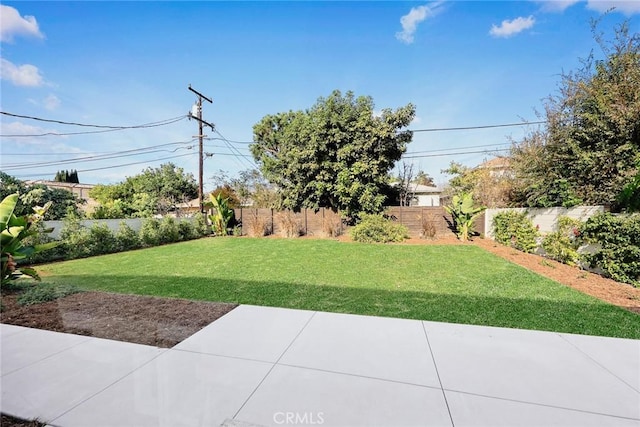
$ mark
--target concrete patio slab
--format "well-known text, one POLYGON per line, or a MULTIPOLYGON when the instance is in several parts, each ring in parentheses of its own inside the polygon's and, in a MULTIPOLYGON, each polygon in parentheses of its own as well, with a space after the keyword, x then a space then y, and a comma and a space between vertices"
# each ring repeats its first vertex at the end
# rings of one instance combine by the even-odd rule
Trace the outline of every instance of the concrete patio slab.
POLYGON ((636 340, 589 336, 570 334, 559 334, 565 339, 582 351, 588 356, 636 390, 640 393, 640 341, 636 340))
POLYGON ((441 381, 444 389, 538 404, 640 420, 640 394, 587 356, 556 333, 429 322, 425 322, 427 333, 441 381))
POLYGON ((223 357, 173 350, 168 351, 125 378, 52 422, 57 426, 149 426, 218 426, 236 413, 272 367, 269 363, 223 357))
POLYGON ((17 326, 3 325, 2 329, 8 331, 6 336, 3 332, 2 341, 0 371, 3 377, 15 371, 52 356, 60 352, 87 341, 92 338, 86 336, 74 335, 17 326))
POLYGON ((176 349, 209 354, 244 358, 275 363, 315 313, 310 311, 244 305, 236 308, 219 319, 177 345, 176 349))
MULTIPOLYGON (((16 416, 29 419, 36 418, 49 422, 143 365, 164 351, 155 347, 94 338, 81 337, 84 341, 70 348, 2 377, 2 391, 0 407, 3 412, 16 416)), ((41 333, 38 338, 54 346, 57 340, 61 342, 76 336, 50 332, 50 336, 44 339, 41 333)), ((34 338, 39 334, 32 334, 34 338)))
POLYGON ((280 364, 311 368, 420 385, 440 387, 439 381, 421 321, 318 312, 313 318, 280 360, 280 364))
POLYGON ((2 339, 8 337, 17 333, 25 332, 29 330, 30 328, 19 326, 3 324, 0 324, 0 339, 2 339))
POLYGON ((565 427, 569 426, 574 427, 628 427, 640 425, 639 420, 634 420, 560 408, 512 401, 462 393, 445 391, 453 421, 456 427, 514 427, 518 426, 529 427, 565 427))
POLYGON ((432 388, 308 369, 277 365, 248 402, 236 416, 236 420, 249 423, 268 426, 289 425, 355 426, 450 426, 451 422, 442 390, 432 388))

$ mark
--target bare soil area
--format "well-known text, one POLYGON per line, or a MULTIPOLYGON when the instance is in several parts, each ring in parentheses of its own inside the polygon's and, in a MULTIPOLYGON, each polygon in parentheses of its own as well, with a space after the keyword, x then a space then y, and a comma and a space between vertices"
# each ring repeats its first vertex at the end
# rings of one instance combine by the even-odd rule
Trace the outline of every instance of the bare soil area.
POLYGON ((52 301, 28 306, 20 306, 17 302, 18 293, 3 291, 1 319, 2 323, 129 342, 168 348, 172 347, 235 308, 235 304, 195 301, 180 299, 107 293, 103 292, 82 292, 52 301))

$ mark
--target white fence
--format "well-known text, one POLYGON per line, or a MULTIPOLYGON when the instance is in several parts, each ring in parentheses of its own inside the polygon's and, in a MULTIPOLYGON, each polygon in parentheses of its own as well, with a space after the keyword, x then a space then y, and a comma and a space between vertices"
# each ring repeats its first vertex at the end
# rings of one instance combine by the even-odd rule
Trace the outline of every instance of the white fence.
MULTIPOLYGON (((81 222, 82 226, 89 228, 95 224, 106 224, 111 231, 115 232, 120 228, 120 223, 124 222, 135 231, 138 232, 142 226, 144 219, 140 218, 130 218, 128 219, 109 219, 87 220, 82 220, 81 222)), ((53 221, 45 221, 44 223, 46 228, 55 228, 49 236, 55 239, 59 239, 61 231, 64 226, 64 222, 60 220, 53 221)), ((180 218, 176 218, 176 223, 184 220, 189 221, 193 221, 193 218, 185 217, 180 218)))
POLYGON ((511 210, 519 212, 526 212, 528 216, 532 221, 535 226, 539 226, 539 231, 544 234, 557 230, 558 217, 565 216, 583 221, 597 213, 606 211, 603 206, 577 206, 570 208, 557 207, 549 208, 539 208, 487 209, 485 212, 485 235, 490 238, 494 239, 493 232, 493 218, 499 213, 511 210))

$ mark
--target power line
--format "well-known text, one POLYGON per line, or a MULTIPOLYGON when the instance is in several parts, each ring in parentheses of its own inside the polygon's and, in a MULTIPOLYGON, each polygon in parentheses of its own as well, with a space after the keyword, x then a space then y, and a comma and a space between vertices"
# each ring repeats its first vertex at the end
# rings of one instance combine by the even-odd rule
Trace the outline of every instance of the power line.
POLYGON ((134 129, 139 129, 157 127, 172 124, 185 119, 188 116, 182 116, 169 121, 152 123, 150 124, 126 127, 117 127, 106 129, 92 131, 70 132, 65 133, 51 132, 47 132, 39 134, 0 134, 0 137, 22 138, 27 137, 35 137, 58 136, 67 136, 82 135, 103 133, 134 129))
MULTIPOLYGON (((197 153, 189 153, 176 156, 172 156, 137 162, 116 165, 105 167, 96 168, 80 170, 77 171, 78 173, 109 169, 111 169, 139 164, 143 164, 182 157, 195 155, 197 153)), ((48 175, 53 175, 57 172, 44 172, 37 174, 19 175, 15 176, 16 178, 25 177, 36 177, 48 175)))
POLYGON ((63 121, 51 119, 46 119, 32 116, 22 115, 1 111, 0 114, 1 114, 13 117, 26 119, 45 122, 84 127, 88 127, 110 129, 120 130, 123 129, 128 129, 143 128, 161 126, 172 123, 176 120, 180 120, 186 118, 186 115, 179 116, 154 122, 137 125, 127 126, 117 126, 101 125, 72 122, 63 121))
POLYGON ((195 138, 187 141, 181 141, 166 143, 143 147, 136 149, 119 151, 103 152, 86 152, 82 153, 74 152, 53 152, 31 153, 8 153, 2 152, 2 156, 47 156, 70 155, 108 155, 132 152, 133 151, 142 151, 165 146, 181 144, 187 144, 195 141, 195 138))
POLYGON ((170 152, 174 152, 183 147, 173 150, 151 150, 155 148, 181 144, 187 144, 195 140, 190 141, 182 141, 163 144, 135 149, 114 152, 96 155, 93 155, 68 159, 63 159, 40 162, 17 163, 15 164, 3 165, 3 169, 21 169, 27 167, 36 167, 44 165, 45 166, 68 163, 73 163, 79 161, 92 161, 103 160, 122 157, 128 157, 134 155, 138 155, 164 151, 170 152))
POLYGON ((460 127, 438 128, 416 129, 409 129, 409 131, 414 132, 429 132, 450 131, 471 130, 484 129, 495 128, 508 127, 525 126, 539 124, 544 124, 548 121, 533 121, 535 122, 512 123, 504 124, 484 125, 476 126, 460 127))
POLYGON ((509 149, 497 149, 495 150, 490 150, 468 151, 451 153, 431 154, 420 155, 412 156, 402 156, 403 159, 423 158, 436 157, 440 157, 458 155, 484 153, 488 154, 492 152, 502 152, 511 150, 509 149))
MULTIPOLYGON (((193 146, 189 146, 187 147, 179 147, 173 150, 154 150, 142 152, 139 152, 121 155, 100 157, 96 158, 82 159, 81 162, 90 162, 108 160, 127 157, 143 155, 154 153, 163 152, 168 152, 170 153, 175 152, 180 149, 193 149, 193 146)), ((59 165, 68 164, 73 164, 79 162, 75 159, 71 159, 66 161, 50 162, 46 162, 23 165, 3 167, 4 171, 9 171, 33 168, 39 168, 59 165)))
MULTIPOLYGON (((236 154, 235 156, 238 161, 245 161, 246 163, 245 157, 250 157, 246 155, 244 155, 235 147, 231 144, 229 140, 228 140, 216 129, 215 131, 227 145, 231 150, 233 153, 234 149, 236 154)), ((251 168, 258 168, 256 164, 251 159, 248 164, 250 169, 251 168)))
POLYGON ((440 149, 426 150, 422 151, 406 152, 405 155, 419 154, 426 153, 433 153, 445 151, 453 151, 457 150, 474 148, 487 147, 498 146, 509 145, 512 143, 498 143, 494 144, 489 144, 469 146, 450 148, 440 149))

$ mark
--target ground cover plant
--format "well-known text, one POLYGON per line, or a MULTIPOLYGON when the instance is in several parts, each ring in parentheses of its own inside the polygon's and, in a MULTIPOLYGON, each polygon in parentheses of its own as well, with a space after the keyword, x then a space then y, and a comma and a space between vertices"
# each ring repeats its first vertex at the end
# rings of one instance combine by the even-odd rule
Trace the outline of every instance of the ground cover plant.
POLYGON ((204 239, 128 252, 40 266, 48 282, 69 284, 92 290, 248 304, 417 319, 633 338, 640 338, 640 316, 561 285, 471 245, 378 245, 307 239, 241 239, 204 239))

